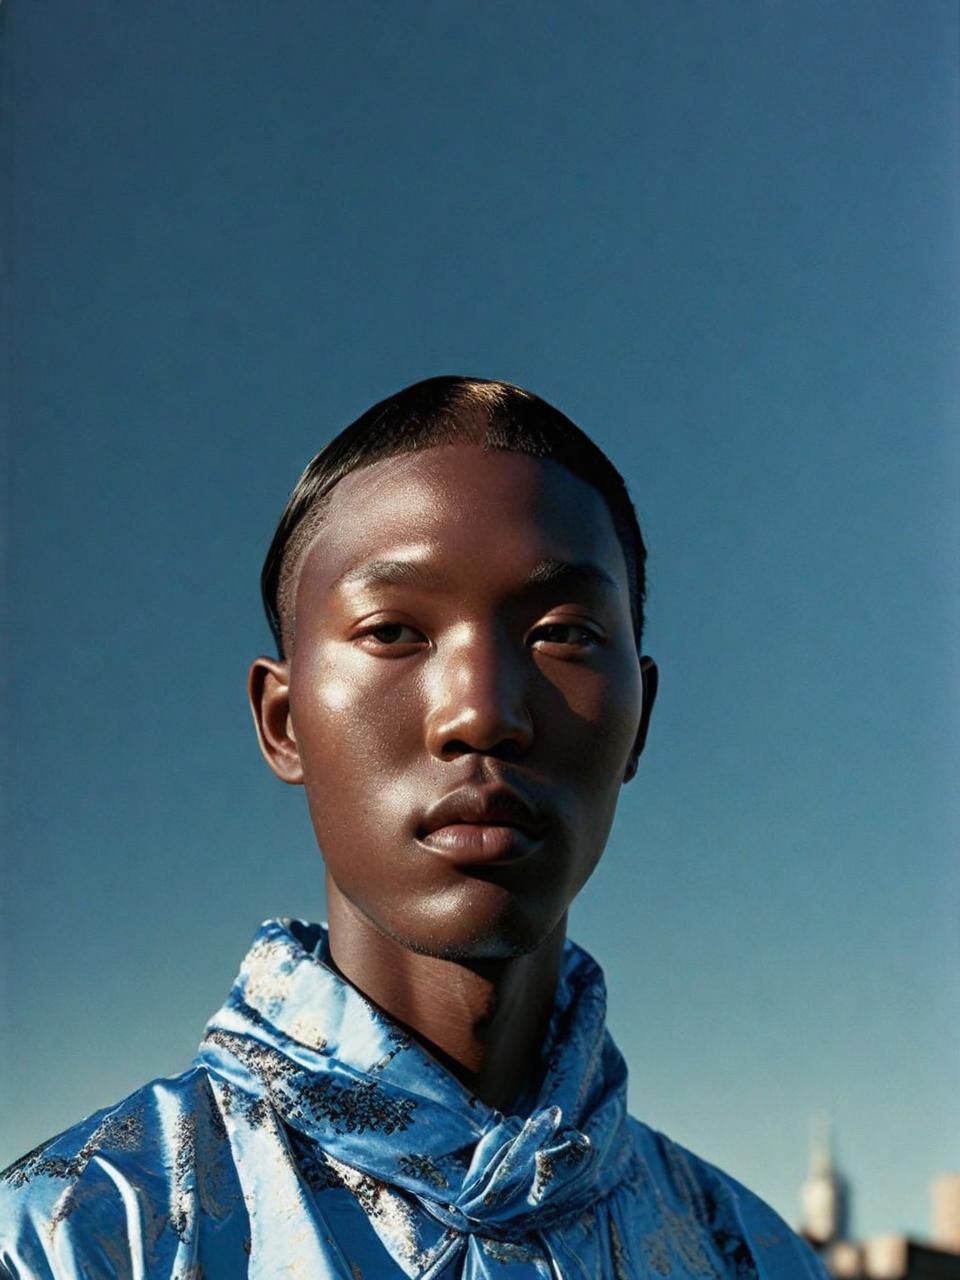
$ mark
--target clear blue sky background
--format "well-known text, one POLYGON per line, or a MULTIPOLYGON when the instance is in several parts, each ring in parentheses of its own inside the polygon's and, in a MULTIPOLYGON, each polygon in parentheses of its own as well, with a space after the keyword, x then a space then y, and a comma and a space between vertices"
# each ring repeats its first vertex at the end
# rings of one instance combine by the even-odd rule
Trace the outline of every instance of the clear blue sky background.
POLYGON ((256 580, 287 490, 315 449, 375 399, 423 375, 460 371, 520 381, 560 405, 600 441, 627 474, 651 547, 650 650, 662 663, 662 694, 640 778, 627 789, 604 864, 573 913, 572 931, 609 973, 612 1026, 632 1065, 632 1110, 753 1186, 794 1222, 812 1110, 833 1113, 841 1163, 855 1184, 857 1231, 927 1230, 927 1178, 960 1163, 957 564, 958 18, 954 0, 674 0, 669 3, 363 3, 13 0, 5 8, 6 162, 12 274, 7 440, 6 823, 2 951, 6 995, 1 1163, 151 1077, 185 1067, 257 924, 268 915, 324 916, 321 870, 300 795, 272 779, 256 750, 242 689, 249 657, 268 646, 256 580))

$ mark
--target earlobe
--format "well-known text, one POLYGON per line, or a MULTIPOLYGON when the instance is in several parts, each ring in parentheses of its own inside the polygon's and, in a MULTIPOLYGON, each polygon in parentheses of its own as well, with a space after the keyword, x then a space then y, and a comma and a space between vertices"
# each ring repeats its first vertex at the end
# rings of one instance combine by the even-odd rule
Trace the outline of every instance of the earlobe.
POLYGON ((656 664, 651 658, 644 656, 640 660, 642 687, 642 699, 640 723, 624 776, 624 783, 628 782, 638 773, 639 759, 645 745, 650 719, 658 688, 659 673, 656 664))
POLYGON ((260 748, 270 768, 284 782, 295 785, 303 783, 303 772, 290 715, 289 694, 289 663, 262 656, 255 659, 248 674, 247 691, 260 748))

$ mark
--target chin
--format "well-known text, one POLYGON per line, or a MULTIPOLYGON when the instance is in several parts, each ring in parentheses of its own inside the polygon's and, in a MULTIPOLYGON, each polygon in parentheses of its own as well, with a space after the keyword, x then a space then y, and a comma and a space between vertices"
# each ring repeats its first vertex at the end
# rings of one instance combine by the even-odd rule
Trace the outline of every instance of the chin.
POLYGON ((531 911, 529 905, 513 899, 503 901, 501 895, 483 893, 481 899, 493 896, 500 900, 493 902, 478 902, 472 893, 465 902, 432 911, 421 909, 413 920, 409 916, 396 928, 389 931, 396 941, 414 953, 460 963, 509 960, 535 952, 554 933, 564 912, 531 911))

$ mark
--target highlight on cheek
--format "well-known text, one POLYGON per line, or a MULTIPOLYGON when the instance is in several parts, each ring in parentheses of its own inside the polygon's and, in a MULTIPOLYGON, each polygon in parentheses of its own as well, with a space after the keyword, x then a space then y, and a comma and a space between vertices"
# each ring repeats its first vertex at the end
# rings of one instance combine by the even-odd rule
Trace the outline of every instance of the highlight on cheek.
POLYGON ((335 713, 340 713, 349 708, 353 699, 353 692, 350 683, 343 679, 333 678, 328 678, 321 681, 317 688, 318 700, 326 710, 335 713))

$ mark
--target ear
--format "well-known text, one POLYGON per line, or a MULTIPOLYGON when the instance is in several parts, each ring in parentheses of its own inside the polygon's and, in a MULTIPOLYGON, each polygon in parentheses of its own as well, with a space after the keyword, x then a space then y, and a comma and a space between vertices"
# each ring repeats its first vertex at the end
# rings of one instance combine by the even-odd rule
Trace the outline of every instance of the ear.
POLYGON ((247 690, 260 748, 268 764, 277 777, 288 784, 302 784, 303 772, 290 715, 289 700, 289 663, 262 656, 253 661, 248 675, 247 690))
POLYGON ((642 686, 642 701, 640 723, 624 775, 624 783, 629 782, 637 773, 640 756, 644 748, 650 719, 658 688, 658 670, 656 664, 651 658, 645 656, 640 659, 642 686))

